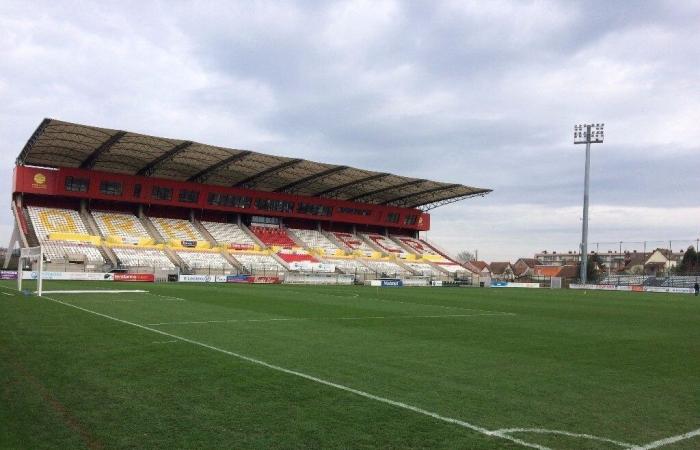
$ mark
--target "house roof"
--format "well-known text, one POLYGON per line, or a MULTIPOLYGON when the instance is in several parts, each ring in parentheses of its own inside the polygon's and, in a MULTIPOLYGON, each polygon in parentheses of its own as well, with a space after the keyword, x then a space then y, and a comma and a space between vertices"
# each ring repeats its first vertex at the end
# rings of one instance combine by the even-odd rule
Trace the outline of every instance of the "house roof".
POLYGON ((465 264, 467 264, 472 266, 477 270, 475 271, 480 272, 485 269, 489 269, 489 264, 484 261, 471 261, 465 264))
POLYGON ((506 269, 512 266, 510 262, 492 262, 489 267, 490 267, 490 271, 494 274, 501 274, 505 273, 506 269))

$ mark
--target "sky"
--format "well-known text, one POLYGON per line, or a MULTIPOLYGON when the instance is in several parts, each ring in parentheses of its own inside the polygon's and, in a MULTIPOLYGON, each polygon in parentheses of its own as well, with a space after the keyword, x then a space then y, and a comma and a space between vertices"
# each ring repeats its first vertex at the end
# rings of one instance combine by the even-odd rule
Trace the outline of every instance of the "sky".
POLYGON ((468 249, 488 261, 512 260, 544 250, 570 251, 579 247, 582 211, 584 146, 572 144, 573 124, 605 122, 605 143, 592 146, 590 240, 600 252, 623 244, 626 249, 661 246, 685 247, 700 237, 700 1, 597 2, 549 1, 299 1, 192 2, 166 1, 41 2, 0 0, 0 246, 9 240, 13 222, 9 208, 13 161, 43 117, 344 165, 493 189, 492 194, 433 209, 429 239, 454 253, 468 249))

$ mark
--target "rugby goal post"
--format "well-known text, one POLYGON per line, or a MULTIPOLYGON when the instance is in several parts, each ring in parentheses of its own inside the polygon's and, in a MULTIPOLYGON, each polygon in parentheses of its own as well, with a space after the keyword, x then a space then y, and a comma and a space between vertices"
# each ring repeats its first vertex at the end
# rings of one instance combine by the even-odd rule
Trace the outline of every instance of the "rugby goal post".
POLYGON ((32 268, 36 273, 37 289, 36 293, 40 298, 42 296, 43 286, 43 251, 41 246, 21 248, 17 274, 18 289, 21 293, 22 289, 23 271, 25 261, 32 263, 37 263, 32 268))

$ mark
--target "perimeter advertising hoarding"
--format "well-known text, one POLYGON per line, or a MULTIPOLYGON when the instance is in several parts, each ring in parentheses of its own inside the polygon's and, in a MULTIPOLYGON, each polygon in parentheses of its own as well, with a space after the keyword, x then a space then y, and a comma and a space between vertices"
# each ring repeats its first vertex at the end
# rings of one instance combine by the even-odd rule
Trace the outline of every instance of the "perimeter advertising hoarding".
POLYGON ((1 272, 0 270, 0 280, 16 280, 18 275, 16 271, 6 271, 2 270, 1 272))
POLYGON ((370 280, 370 286, 381 287, 389 287, 394 288, 403 287, 403 281, 400 279, 381 279, 377 280, 370 280))
POLYGON ((672 287, 659 287, 635 285, 631 286, 622 286, 600 285, 588 284, 584 285, 578 284, 572 284, 569 288, 574 289, 601 290, 632 291, 637 292, 669 293, 691 294, 694 292, 692 288, 672 287))
MULTIPOLYGON (((91 281, 105 281, 103 280, 112 281, 115 274, 108 273, 88 272, 60 272, 44 271, 42 274, 42 279, 45 280, 91 281)), ((24 271, 22 275, 23 280, 37 280, 37 271, 24 271)))
POLYGON ((184 275, 180 274, 177 281, 182 282, 221 282, 219 283, 227 282, 227 275, 184 275))
POLYGON ((240 275, 230 275, 226 277, 226 283, 239 283, 262 284, 277 284, 281 283, 280 277, 274 276, 262 276, 240 275))
POLYGON ((155 282, 155 275, 151 273, 114 273, 113 276, 113 280, 119 282, 155 282))

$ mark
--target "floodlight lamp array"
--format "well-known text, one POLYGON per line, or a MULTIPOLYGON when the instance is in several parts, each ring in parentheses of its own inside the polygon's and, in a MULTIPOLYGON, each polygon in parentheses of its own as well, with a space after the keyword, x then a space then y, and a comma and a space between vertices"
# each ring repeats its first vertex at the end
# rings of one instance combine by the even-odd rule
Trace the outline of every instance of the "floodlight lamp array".
POLYGON ((595 143, 602 143, 604 139, 604 123, 597 123, 595 124, 579 124, 574 126, 574 144, 595 143))

